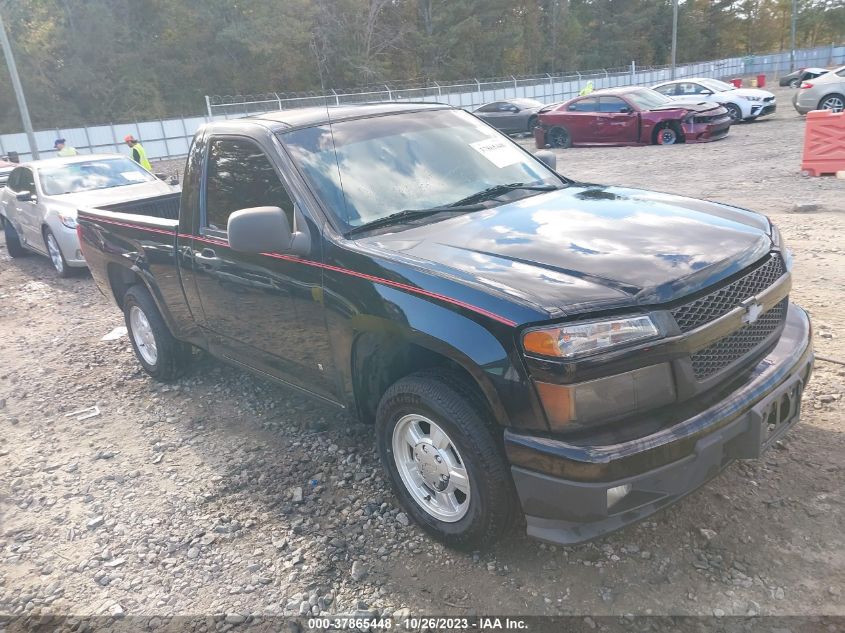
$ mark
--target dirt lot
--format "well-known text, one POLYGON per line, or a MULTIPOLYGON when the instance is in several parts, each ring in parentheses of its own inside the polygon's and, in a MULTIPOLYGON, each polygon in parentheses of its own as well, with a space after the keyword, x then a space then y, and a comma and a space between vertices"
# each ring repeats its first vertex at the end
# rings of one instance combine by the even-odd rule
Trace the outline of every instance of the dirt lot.
MULTIPOLYGON (((57 280, 44 257, 11 260, 0 241, 0 614, 56 613, 157 616, 151 624, 177 614, 217 614, 217 631, 257 614, 341 613, 370 608, 381 612, 623 615, 628 614, 845 614, 845 497, 845 367, 821 361, 805 396, 802 422, 781 445, 758 461, 735 464, 709 485, 649 521, 593 543, 571 548, 549 547, 517 535, 493 551, 467 555, 449 551, 425 537, 401 512, 382 478, 370 428, 206 357, 198 361, 188 376, 173 386, 158 385, 141 372, 125 336, 109 343, 100 338, 123 323, 121 315, 96 289, 89 276, 57 280), (67 413, 97 404, 100 415, 80 421, 67 413)), ((583 180, 644 187, 747 206, 774 216, 796 256, 794 298, 813 314, 818 354, 845 359, 845 326, 840 314, 845 284, 845 180, 803 178, 798 174, 804 124, 780 91, 780 112, 768 120, 736 126, 723 142, 693 146, 564 150, 559 155, 558 171, 583 180)))

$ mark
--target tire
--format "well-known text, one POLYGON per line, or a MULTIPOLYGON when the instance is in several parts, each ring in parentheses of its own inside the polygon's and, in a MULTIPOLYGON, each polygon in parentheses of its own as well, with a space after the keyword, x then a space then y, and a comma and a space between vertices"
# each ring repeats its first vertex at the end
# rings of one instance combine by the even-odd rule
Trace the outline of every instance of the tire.
POLYGON ((163 319, 148 290, 140 285, 134 285, 126 292, 123 302, 125 321, 131 343, 136 356, 146 372, 152 377, 163 382, 169 382, 179 377, 189 362, 191 355, 191 346, 174 338, 163 319))
POLYGON ((511 528, 519 507, 509 469, 502 452, 485 420, 484 408, 459 378, 448 373, 424 372, 402 378, 390 387, 381 399, 376 416, 376 430, 378 451, 392 487, 402 506, 424 530, 448 546, 461 549, 491 546, 511 528), (412 432, 419 438, 412 447, 412 432))
POLYGON ((733 122, 736 123, 740 122, 743 118, 741 108, 735 104, 731 103, 725 103, 724 106, 730 115, 733 122))
POLYGON ((835 93, 833 94, 827 95, 821 99, 817 109, 822 110, 831 110, 834 112, 841 112, 845 111, 845 95, 835 93))
POLYGON ((73 269, 69 267, 58 243, 53 233, 49 227, 43 227, 43 237, 48 256, 53 266, 59 277, 64 278, 70 277, 73 273, 73 269))
POLYGON ((550 146, 560 148, 570 148, 572 145, 572 141, 570 133, 564 127, 553 127, 548 133, 547 139, 550 146))
POLYGON ((532 115, 528 120, 526 132, 532 134, 538 122, 538 118, 536 115, 532 115))
POLYGON ((4 234, 7 251, 12 258, 17 258, 24 257, 30 253, 21 245, 19 236, 9 220, 4 219, 4 234))
POLYGON ((655 129, 653 142, 657 145, 674 145, 683 142, 683 138, 677 129, 673 124, 663 124, 655 129))
POLYGON ((799 79, 795 78, 790 80, 788 86, 793 89, 797 89, 801 84, 801 82, 799 79))

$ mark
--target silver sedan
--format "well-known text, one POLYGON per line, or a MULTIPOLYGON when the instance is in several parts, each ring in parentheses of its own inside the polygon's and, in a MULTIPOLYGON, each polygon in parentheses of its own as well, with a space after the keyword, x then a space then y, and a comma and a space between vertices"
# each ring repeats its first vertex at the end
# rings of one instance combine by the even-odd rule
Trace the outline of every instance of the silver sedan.
POLYGON ((793 94, 793 105, 800 114, 805 114, 813 110, 830 110, 837 112, 845 111, 845 65, 813 79, 807 81, 793 94))
POLYGON ((128 158, 119 154, 104 154, 49 159, 25 163, 14 169, 0 195, 0 209, 7 251, 13 257, 23 256, 29 251, 48 256, 57 272, 62 277, 68 277, 75 268, 85 267, 86 263, 80 250, 76 229, 76 213, 80 206, 99 206, 173 192, 173 188, 128 158))

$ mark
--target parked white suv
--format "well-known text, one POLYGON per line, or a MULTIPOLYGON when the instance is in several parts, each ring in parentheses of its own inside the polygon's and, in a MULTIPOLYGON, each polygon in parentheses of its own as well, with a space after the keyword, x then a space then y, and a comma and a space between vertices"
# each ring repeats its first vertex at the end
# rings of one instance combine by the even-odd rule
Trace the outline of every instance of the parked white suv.
POLYGON ((663 82, 651 88, 673 99, 687 101, 693 100, 714 101, 724 105, 735 122, 744 120, 748 121, 774 113, 776 109, 776 98, 774 94, 765 90, 754 88, 737 88, 733 85, 719 80, 707 78, 693 78, 663 82))

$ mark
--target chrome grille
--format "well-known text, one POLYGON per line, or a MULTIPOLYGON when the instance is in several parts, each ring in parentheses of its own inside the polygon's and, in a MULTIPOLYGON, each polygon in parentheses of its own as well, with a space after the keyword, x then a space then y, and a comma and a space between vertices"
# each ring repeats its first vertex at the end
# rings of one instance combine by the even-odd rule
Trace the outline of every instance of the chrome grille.
POLYGON ((746 325, 732 334, 691 355, 694 374, 697 380, 701 381, 715 374, 751 352, 761 344, 778 328, 785 318, 789 299, 785 298, 770 310, 760 316, 755 323, 746 325))
POLYGON ((687 332, 722 316, 739 305, 744 300, 760 293, 772 285, 786 271, 784 263, 779 253, 772 253, 769 259, 762 265, 740 278, 714 291, 671 310, 673 316, 682 332, 687 332))

